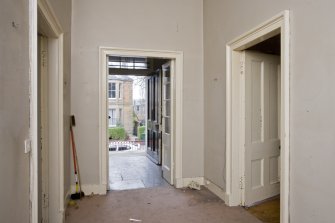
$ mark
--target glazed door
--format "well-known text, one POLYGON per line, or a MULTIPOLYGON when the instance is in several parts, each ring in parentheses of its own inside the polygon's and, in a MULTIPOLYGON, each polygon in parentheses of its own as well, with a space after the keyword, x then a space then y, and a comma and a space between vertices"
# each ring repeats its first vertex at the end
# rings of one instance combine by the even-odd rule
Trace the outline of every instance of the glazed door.
POLYGON ((173 69, 172 62, 168 62, 162 66, 162 124, 162 148, 163 152, 162 161, 162 166, 163 178, 172 185, 173 183, 173 173, 172 160, 173 158, 171 138, 172 130, 172 124, 171 120, 173 108, 172 107, 173 96, 171 87, 173 75, 173 69))
POLYGON ((246 51, 243 55, 245 80, 245 205, 249 206, 261 201, 279 194, 280 190, 280 181, 279 177, 280 169, 280 112, 280 57, 278 56, 246 51))
POLYGON ((161 72, 159 69, 156 73, 147 80, 147 152, 148 156, 151 160, 157 164, 161 164, 161 159, 162 155, 161 150, 161 136, 160 132, 161 118, 161 72))

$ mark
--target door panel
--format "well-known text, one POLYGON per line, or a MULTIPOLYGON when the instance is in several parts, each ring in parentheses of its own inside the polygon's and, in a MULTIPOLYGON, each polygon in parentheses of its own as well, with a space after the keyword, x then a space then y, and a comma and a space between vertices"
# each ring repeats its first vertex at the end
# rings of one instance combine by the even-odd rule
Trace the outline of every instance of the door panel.
POLYGON ((255 203, 279 194, 280 190, 279 179, 280 141, 279 132, 279 104, 278 100, 280 94, 278 82, 280 58, 279 56, 270 55, 246 51, 243 54, 245 85, 245 177, 245 205, 249 206, 255 203))
POLYGON ((161 126, 161 72, 159 69, 156 73, 147 80, 147 96, 148 110, 147 115, 148 113, 147 122, 147 153, 149 158, 157 164, 161 164, 162 160, 161 143, 160 124, 161 126))
POLYGON ((171 139, 171 131, 172 133, 171 124, 171 113, 172 115, 171 108, 172 103, 171 86, 171 76, 173 75, 171 62, 162 65, 162 75, 163 79, 162 88, 162 139, 163 157, 162 164, 163 178, 173 185, 173 176, 172 161, 173 157, 171 139))

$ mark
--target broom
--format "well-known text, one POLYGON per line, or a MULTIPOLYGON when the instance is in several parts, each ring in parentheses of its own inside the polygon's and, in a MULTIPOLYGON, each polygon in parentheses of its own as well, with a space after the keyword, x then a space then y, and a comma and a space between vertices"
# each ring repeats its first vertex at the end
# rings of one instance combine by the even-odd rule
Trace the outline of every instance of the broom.
POLYGON ((77 157, 76 148, 74 139, 73 128, 71 127, 75 126, 75 117, 73 114, 71 117, 70 126, 70 130, 72 146, 73 160, 74 165, 75 183, 76 192, 73 194, 71 194, 71 198, 72 200, 76 200, 80 199, 85 196, 84 192, 81 191, 81 186, 79 170, 78 158, 77 157))

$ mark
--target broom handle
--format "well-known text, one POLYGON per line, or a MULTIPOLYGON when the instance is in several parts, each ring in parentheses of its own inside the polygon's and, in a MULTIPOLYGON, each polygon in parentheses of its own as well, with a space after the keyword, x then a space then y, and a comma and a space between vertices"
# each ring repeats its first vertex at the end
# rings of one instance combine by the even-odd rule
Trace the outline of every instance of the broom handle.
POLYGON ((81 183, 80 172, 78 159, 76 151, 75 152, 77 166, 77 170, 78 180, 78 185, 79 187, 80 199, 82 195, 81 183))
POLYGON ((76 154, 76 149, 75 145, 73 131, 71 126, 70 129, 71 138, 72 148, 73 157, 74 169, 76 175, 77 173, 77 169, 76 154))

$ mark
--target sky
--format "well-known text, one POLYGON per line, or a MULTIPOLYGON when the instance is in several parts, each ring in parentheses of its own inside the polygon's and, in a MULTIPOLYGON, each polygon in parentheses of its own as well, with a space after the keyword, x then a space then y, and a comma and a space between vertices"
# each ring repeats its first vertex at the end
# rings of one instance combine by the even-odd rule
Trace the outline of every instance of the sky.
POLYGON ((134 80, 133 85, 133 100, 142 99, 146 98, 145 97, 145 77, 132 76, 128 76, 134 80))

